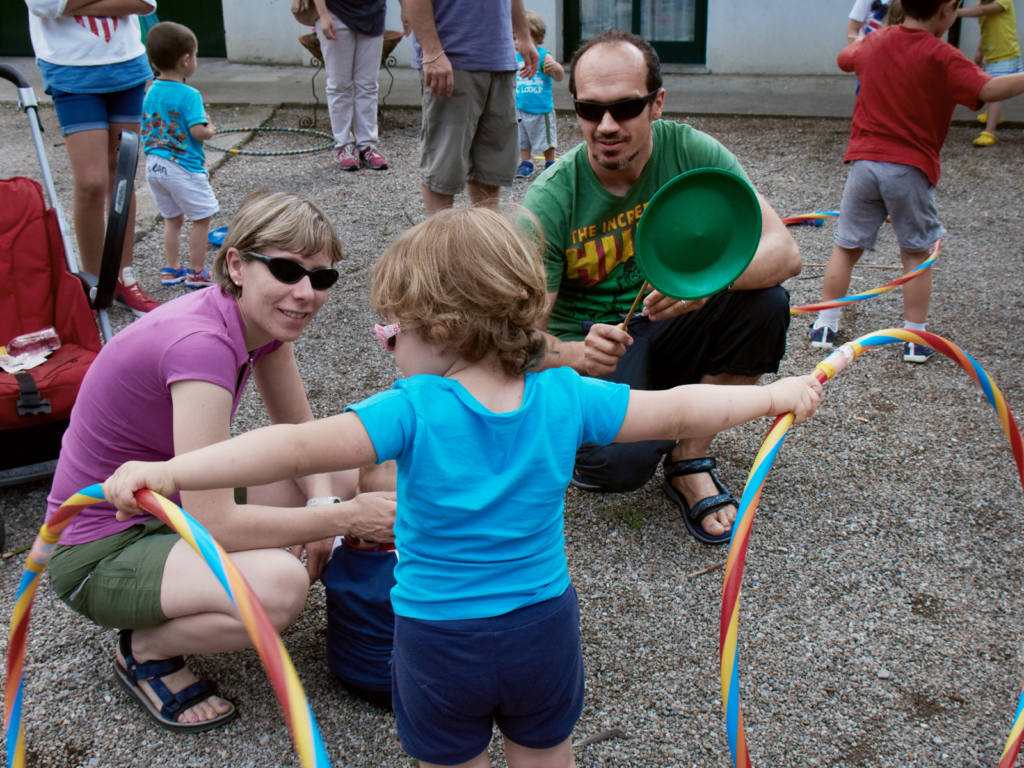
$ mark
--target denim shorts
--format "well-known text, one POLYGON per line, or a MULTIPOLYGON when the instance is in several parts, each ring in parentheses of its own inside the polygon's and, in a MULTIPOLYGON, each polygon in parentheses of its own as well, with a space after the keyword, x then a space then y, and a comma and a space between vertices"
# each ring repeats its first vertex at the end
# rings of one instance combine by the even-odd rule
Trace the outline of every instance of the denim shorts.
POLYGON ((878 232, 888 214, 900 248, 910 252, 927 251, 946 232, 938 218, 934 194, 934 187, 924 173, 916 167, 895 163, 866 160, 857 160, 852 163, 842 196, 839 221, 833 240, 842 248, 873 250, 878 232))
POLYGON ((992 62, 984 62, 983 67, 985 73, 995 77, 1010 74, 1016 74, 1024 71, 1022 67, 1022 60, 1020 56, 1010 58, 992 62))
POLYGON ((415 759, 443 765, 455 765, 469 760, 487 749, 495 722, 507 738, 530 749, 549 749, 568 739, 582 711, 584 680, 577 597, 572 585, 558 597, 491 618, 450 621, 425 621, 396 616, 392 670, 392 697, 398 733, 404 750, 415 759))
POLYGON ((107 93, 71 93, 51 88, 51 94, 63 135, 89 130, 108 130, 111 124, 140 124, 145 90, 145 82, 129 89, 107 93))

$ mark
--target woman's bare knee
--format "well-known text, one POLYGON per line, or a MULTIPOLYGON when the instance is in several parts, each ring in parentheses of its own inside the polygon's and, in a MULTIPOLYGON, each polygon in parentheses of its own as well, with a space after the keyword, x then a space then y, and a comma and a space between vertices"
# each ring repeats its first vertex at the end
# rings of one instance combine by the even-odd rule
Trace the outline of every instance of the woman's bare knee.
POLYGON ((258 553, 259 557, 258 573, 251 573, 251 569, 245 569, 245 574, 276 628, 281 631, 292 624, 304 608, 310 584, 309 576, 301 562, 295 557, 285 550, 265 550, 258 553))

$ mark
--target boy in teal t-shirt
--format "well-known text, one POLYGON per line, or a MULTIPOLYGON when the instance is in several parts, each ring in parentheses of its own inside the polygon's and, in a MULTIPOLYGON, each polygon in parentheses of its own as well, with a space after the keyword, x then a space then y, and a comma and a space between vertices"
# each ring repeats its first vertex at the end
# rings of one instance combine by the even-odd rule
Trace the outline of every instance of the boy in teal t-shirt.
POLYGON ((213 285, 213 278, 205 262, 208 233, 212 215, 218 212, 219 205, 209 182, 202 142, 212 137, 216 130, 206 112, 200 92, 184 82, 197 70, 197 40, 189 28, 174 22, 159 22, 148 31, 146 42, 147 54, 158 75, 146 95, 143 105, 142 139, 148 185, 164 222, 164 246, 166 263, 162 271, 162 284, 166 286, 183 285, 190 290, 213 285), (192 222, 189 244, 190 260, 188 269, 180 267, 179 242, 185 218, 192 222))
MULTIPOLYGON (((536 170, 532 161, 533 153, 542 152, 545 159, 545 169, 553 164, 557 139, 552 90, 552 81, 562 81, 565 70, 542 45, 546 32, 546 26, 540 16, 532 11, 526 11, 526 16, 534 43, 537 47, 540 66, 533 78, 526 79, 517 73, 516 102, 521 162, 515 173, 516 178, 528 179, 536 170)), ((522 57, 516 52, 517 69, 521 69, 524 63, 522 57)))

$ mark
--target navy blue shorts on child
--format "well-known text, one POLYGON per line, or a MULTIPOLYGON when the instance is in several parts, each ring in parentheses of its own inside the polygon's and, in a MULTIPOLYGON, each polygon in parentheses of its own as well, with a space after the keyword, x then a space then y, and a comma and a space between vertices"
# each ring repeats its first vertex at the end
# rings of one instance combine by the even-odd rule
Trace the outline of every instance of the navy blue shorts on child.
POLYGON ((549 749, 568 739, 583 709, 584 675, 580 639, 578 602, 572 585, 561 596, 491 618, 449 621, 423 621, 396 616, 392 695, 398 733, 404 750, 416 759, 448 766, 468 761, 488 748, 494 722, 508 739, 531 749, 549 749))

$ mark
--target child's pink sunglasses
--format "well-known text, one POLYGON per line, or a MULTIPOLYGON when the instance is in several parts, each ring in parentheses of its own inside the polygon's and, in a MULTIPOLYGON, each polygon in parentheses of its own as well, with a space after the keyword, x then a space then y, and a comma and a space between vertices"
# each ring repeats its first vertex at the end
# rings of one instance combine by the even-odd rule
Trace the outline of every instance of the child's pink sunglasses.
POLYGON ((401 323, 397 322, 389 325, 374 324, 374 332, 377 339, 386 350, 391 351, 395 349, 397 335, 401 330, 401 323))

